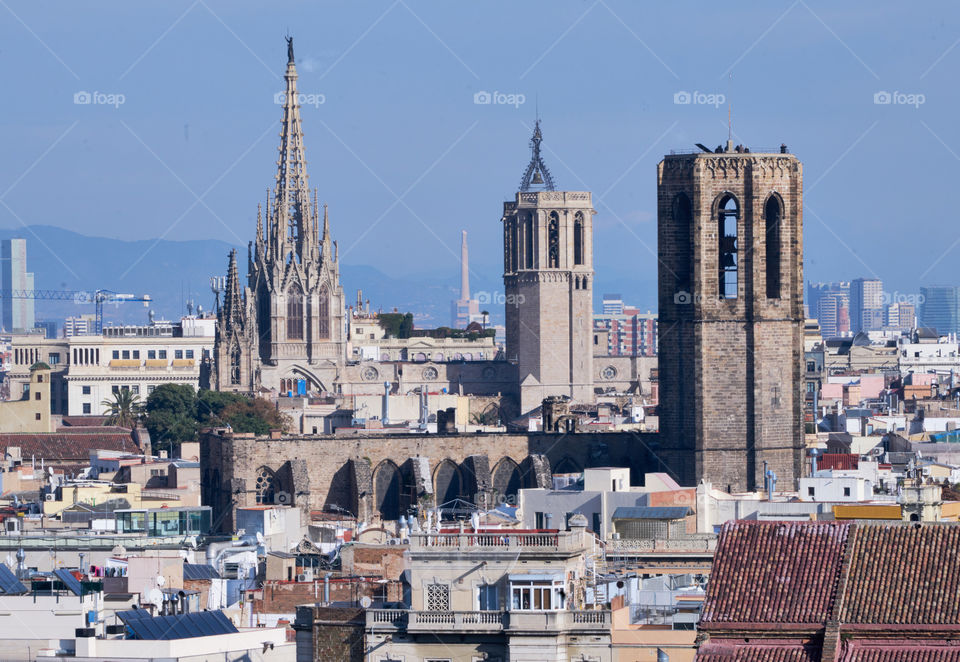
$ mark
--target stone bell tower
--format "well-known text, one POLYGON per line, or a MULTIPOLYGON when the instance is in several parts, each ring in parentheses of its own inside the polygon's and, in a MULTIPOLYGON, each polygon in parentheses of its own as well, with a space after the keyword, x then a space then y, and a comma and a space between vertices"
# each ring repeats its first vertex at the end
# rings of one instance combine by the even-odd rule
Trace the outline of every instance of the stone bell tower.
POLYGON ((517 364, 521 414, 538 407, 547 396, 566 396, 577 402, 593 401, 592 302, 593 273, 592 258, 592 219, 594 212, 590 192, 557 191, 550 173, 539 154, 542 137, 538 120, 531 142, 532 156, 515 199, 504 203, 503 223, 504 237, 504 274, 507 359, 517 364))
POLYGON ((729 143, 713 152, 666 155, 658 166, 659 326, 659 395, 661 440, 657 455, 677 473, 680 484, 694 484, 705 478, 720 489, 738 491, 764 488, 764 462, 777 476, 779 488, 794 489, 800 475, 803 451, 802 386, 803 333, 802 164, 782 146, 779 152, 755 153, 729 143))

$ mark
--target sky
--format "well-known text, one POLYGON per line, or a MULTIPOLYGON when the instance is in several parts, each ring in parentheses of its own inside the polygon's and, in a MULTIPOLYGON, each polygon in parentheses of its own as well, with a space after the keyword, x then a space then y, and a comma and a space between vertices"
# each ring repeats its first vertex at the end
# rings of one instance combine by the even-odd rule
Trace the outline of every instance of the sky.
MULTIPOLYGON (((613 0, 488 1, 248 2, 235 0, 89 1, 0 0, 0 228, 48 224, 91 235, 130 239, 221 239, 244 246, 254 233, 257 204, 273 185, 281 108, 273 98, 283 87, 287 33, 294 37, 311 184, 327 204, 342 263, 373 266, 396 278, 458 271, 460 229, 468 230, 474 279, 495 282, 502 270, 501 218, 503 201, 512 199, 529 158, 528 142, 538 110, 544 135, 544 157, 560 189, 594 192, 594 242, 598 289, 614 281, 637 306, 656 306, 656 165, 667 152, 726 141, 730 115, 734 141, 757 151, 784 143, 803 161, 805 278, 816 281, 880 277, 892 298, 931 283, 960 284, 954 268, 960 249, 960 225, 951 193, 960 177, 957 71, 960 66, 960 6, 949 2, 625 2, 613 0)), ((148 255, 117 255, 118 274, 127 268, 148 255)))

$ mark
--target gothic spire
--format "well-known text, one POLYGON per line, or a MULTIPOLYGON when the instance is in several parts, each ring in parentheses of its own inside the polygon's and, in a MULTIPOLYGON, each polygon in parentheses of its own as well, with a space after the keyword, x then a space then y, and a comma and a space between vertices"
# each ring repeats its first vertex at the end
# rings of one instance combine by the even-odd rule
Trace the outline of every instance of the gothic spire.
POLYGON ((236 257, 237 253, 236 249, 232 249, 230 253, 227 280, 225 285, 223 305, 220 311, 225 330, 242 329, 244 324, 243 304, 241 298, 236 257))
POLYGON ((540 145, 542 141, 542 135, 539 124, 539 119, 537 119, 534 132, 530 142, 532 154, 531 159, 525 171, 520 187, 520 192, 526 192, 535 187, 536 189, 552 191, 556 190, 552 177, 540 154, 540 145))

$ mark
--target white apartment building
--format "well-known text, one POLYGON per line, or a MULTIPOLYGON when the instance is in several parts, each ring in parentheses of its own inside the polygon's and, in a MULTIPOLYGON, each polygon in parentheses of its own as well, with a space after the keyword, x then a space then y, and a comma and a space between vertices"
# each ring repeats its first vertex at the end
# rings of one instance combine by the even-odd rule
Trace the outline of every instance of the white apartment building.
POLYGON ((148 325, 107 327, 102 335, 73 336, 68 338, 47 339, 32 335, 14 335, 11 344, 12 363, 9 374, 11 398, 17 398, 29 382, 29 367, 37 362, 44 362, 51 366, 51 413, 70 416, 101 415, 104 409, 102 402, 122 390, 130 390, 144 400, 157 386, 167 383, 191 384, 195 389, 199 387, 203 359, 209 357, 214 343, 214 319, 185 318, 178 323, 156 322, 148 325))

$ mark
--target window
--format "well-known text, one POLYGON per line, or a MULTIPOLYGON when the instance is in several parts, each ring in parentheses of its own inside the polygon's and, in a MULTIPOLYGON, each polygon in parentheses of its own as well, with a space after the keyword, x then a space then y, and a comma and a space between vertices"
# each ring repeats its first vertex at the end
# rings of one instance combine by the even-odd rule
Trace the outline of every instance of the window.
POLYGON ((534 268, 534 226, 532 216, 528 213, 524 220, 524 243, 525 253, 524 268, 529 269, 534 268))
POLYGON ((815 372, 816 370, 816 363, 813 361, 808 361, 807 364, 807 372, 815 372))
POLYGON ((151 360, 156 359, 156 350, 148 350, 147 353, 147 358, 151 360))
POLYGON ((560 253, 559 242, 559 215, 555 212, 551 212, 548 227, 548 268, 559 268, 559 257, 560 253))
POLYGON ((230 355, 230 381, 231 385, 239 385, 241 382, 241 352, 239 346, 235 345, 232 349, 230 355))
POLYGON ((303 321, 303 295, 298 285, 292 285, 287 294, 287 340, 303 340, 304 336, 303 321))
POLYGON ((677 291, 689 292, 690 285, 692 232, 692 206, 689 198, 686 194, 681 192, 675 197, 673 205, 674 235, 674 244, 676 248, 673 267, 677 291))
POLYGON ((41 420, 41 413, 37 412, 36 414, 35 412, 35 420, 41 420))
POLYGON ((147 388, 147 393, 148 395, 153 393, 156 387, 155 385, 148 385, 147 388))
POLYGON ((450 611, 450 588, 448 584, 427 584, 426 599, 426 607, 427 611, 450 611))
POLYGON ((189 359, 193 359, 194 357, 194 350, 185 350, 185 358, 189 359))
POLYGON ((139 359, 140 357, 140 351, 138 350, 133 350, 132 353, 132 358, 135 359, 139 359))
POLYGON ((768 200, 765 206, 765 224, 766 234, 765 238, 766 254, 766 297, 779 299, 781 295, 781 256, 782 250, 781 231, 782 211, 780 203, 777 197, 772 195, 768 200))
POLYGON ((266 467, 258 468, 255 488, 256 492, 256 503, 272 505, 276 503, 277 482, 276 477, 272 470, 266 467))
POLYGON ((808 496, 812 497, 815 496, 815 487, 809 485, 808 490, 808 496))
POLYGON ((738 231, 739 209, 736 200, 731 194, 727 194, 720 199, 717 218, 719 271, 718 276, 718 294, 720 299, 736 299, 738 295, 738 231))
POLYGON ((89 403, 83 403, 82 406, 82 413, 85 414, 91 414, 91 404, 89 403))
POLYGON ((56 365, 60 363, 60 357, 59 353, 48 353, 48 363, 51 365, 56 365))
POLYGON ((85 385, 81 387, 81 391, 83 395, 90 395, 91 393, 91 388, 89 385, 85 385))
POLYGON ((532 580, 511 581, 511 609, 517 611, 548 611, 562 609, 565 596, 562 579, 530 579, 532 580))
POLYGON ((120 354, 119 350, 113 350, 112 353, 112 358, 114 359, 118 359, 120 358, 120 354))
POLYGON ((120 388, 119 385, 113 385, 112 388, 112 393, 117 394, 120 392, 120 388))
MULTIPOLYGON (((320 339, 330 339, 329 294, 325 285, 321 289, 318 298, 318 335, 320 339)), ((369 336, 373 339, 373 333, 369 336)))
POLYGON ((574 265, 584 265, 584 220, 582 212, 575 213, 574 228, 574 265))
POLYGON ((39 392, 35 392, 35 397, 33 398, 37 401, 41 400, 41 393, 39 392))
POLYGON ((140 389, 139 385, 132 385, 130 388, 131 392, 135 394, 139 394, 140 390, 140 389))
POLYGON ((493 611, 499 610, 499 602, 496 584, 485 584, 478 587, 478 609, 493 611))
POLYGON ((844 487, 843 490, 843 497, 847 497, 851 496, 851 488, 849 487, 844 487))
POLYGON ((178 349, 174 351, 174 358, 177 359, 183 359, 183 350, 178 349))
POLYGON ((130 359, 130 351, 128 350, 122 350, 122 358, 125 360, 130 359))
POLYGON ((542 529, 546 528, 545 525, 545 513, 539 511, 535 513, 535 529, 542 529))
POLYGON ((167 351, 165 350, 158 350, 158 359, 167 359, 167 351))

